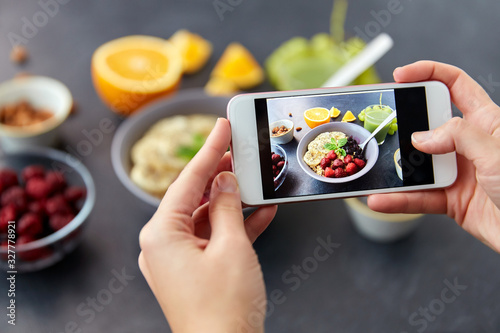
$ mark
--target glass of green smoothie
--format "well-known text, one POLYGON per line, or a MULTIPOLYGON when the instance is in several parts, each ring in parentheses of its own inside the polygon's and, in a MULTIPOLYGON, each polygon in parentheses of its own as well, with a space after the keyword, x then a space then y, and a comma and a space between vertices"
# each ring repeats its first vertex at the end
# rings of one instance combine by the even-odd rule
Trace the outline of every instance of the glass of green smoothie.
MULTIPOLYGON (((367 107, 363 110, 365 114, 364 128, 371 132, 373 132, 392 112, 396 112, 392 108, 386 105, 379 104, 377 105, 371 105, 367 107)), ((378 145, 380 145, 384 143, 386 136, 391 124, 389 123, 380 131, 375 135, 378 145)))

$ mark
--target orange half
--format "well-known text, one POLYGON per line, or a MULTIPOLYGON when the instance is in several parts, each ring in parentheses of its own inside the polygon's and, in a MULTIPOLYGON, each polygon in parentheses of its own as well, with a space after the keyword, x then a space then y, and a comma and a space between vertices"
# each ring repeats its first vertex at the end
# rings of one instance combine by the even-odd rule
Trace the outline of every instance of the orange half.
POLYGON ((328 109, 320 107, 317 107, 306 110, 304 113, 304 119, 307 125, 311 128, 317 127, 318 126, 329 122, 330 120, 330 112, 328 109))
POLYGON ((177 90, 182 75, 183 65, 182 58, 179 51, 169 42, 163 39, 150 36, 134 35, 116 39, 102 45, 95 51, 92 58, 91 69, 94 86, 101 99, 114 111, 123 115, 129 115, 142 106, 159 97, 171 94, 177 90))

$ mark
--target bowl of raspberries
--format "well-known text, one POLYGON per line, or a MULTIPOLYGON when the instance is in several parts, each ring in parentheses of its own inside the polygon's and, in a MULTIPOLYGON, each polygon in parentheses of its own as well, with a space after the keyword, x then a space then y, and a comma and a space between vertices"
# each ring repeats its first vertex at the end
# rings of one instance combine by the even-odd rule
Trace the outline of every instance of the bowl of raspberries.
POLYGON ((368 142, 364 149, 359 148, 359 144, 363 142, 370 136, 370 132, 357 124, 342 122, 330 122, 316 127, 307 133, 300 141, 297 148, 297 159, 302 170, 311 177, 322 182, 331 183, 345 183, 360 178, 371 170, 378 159, 379 149, 377 142, 373 139, 368 142))
POLYGON ((2 268, 24 272, 39 270, 58 262, 78 245, 83 227, 93 207, 95 199, 95 188, 91 175, 83 164, 71 155, 49 148, 32 148, 2 155, 0 159, 0 261, 2 268))

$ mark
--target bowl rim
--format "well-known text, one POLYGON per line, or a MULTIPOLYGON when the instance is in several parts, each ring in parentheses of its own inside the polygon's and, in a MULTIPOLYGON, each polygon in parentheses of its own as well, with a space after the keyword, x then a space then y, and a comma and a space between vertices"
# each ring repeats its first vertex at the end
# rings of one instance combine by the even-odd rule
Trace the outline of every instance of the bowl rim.
MULTIPOLYGON (((297 148, 296 152, 296 156, 299 165, 304 172, 312 178, 326 183, 343 183, 351 181, 359 178, 370 171, 375 164, 378 159, 379 152, 379 148, 375 138, 372 138, 367 144, 365 148, 366 149, 369 147, 373 147, 375 156, 374 157, 375 162, 371 166, 370 168, 365 167, 360 171, 350 176, 339 178, 332 178, 322 177, 314 173, 309 167, 303 160, 303 156, 299 156, 300 152, 299 146, 301 145, 302 141, 308 138, 314 136, 310 133, 317 133, 316 136, 320 134, 322 128, 333 126, 344 126, 351 127, 355 126, 359 128, 363 133, 364 131, 367 138, 371 133, 363 127, 357 124, 346 122, 330 122, 325 124, 320 125, 312 129, 303 136, 299 142, 297 148)), ((306 143, 308 145, 312 140, 306 143)))
MULTIPOLYGON (((14 78, 0 83, 0 96, 4 90, 21 90, 25 89, 30 90, 26 86, 30 84, 46 85, 50 85, 52 90, 63 100, 64 105, 62 113, 58 114, 54 113, 54 116, 42 122, 22 128, 6 125, 0 123, 0 132, 2 135, 14 138, 21 138, 34 137, 48 132, 59 126, 61 124, 69 117, 73 103, 73 98, 69 89, 65 84, 58 80, 47 76, 26 76, 28 77, 14 78)), ((26 92, 23 98, 29 102, 31 100, 29 92, 26 92)))
MULTIPOLYGON (((161 202, 161 198, 156 197, 148 193, 132 182, 121 160, 121 152, 123 148, 122 144, 129 131, 139 122, 144 118, 148 118, 149 115, 158 112, 158 108, 163 108, 180 103, 183 103, 195 100, 215 99, 226 100, 227 104, 231 98, 220 96, 211 96, 206 94, 202 88, 190 88, 179 91, 176 95, 158 99, 142 107, 122 122, 114 134, 111 145, 111 160, 114 171, 120 181, 125 188, 137 198, 153 207, 157 208, 161 202)), ((176 114, 164 114, 163 118, 175 115, 176 114)))
MULTIPOLYGON (((89 171, 81 161, 75 157, 65 152, 50 148, 44 147, 31 147, 11 152, 4 154, 9 156, 26 155, 51 159, 62 163, 74 170, 80 175, 85 185, 86 191, 86 196, 84 204, 79 212, 72 221, 62 228, 61 229, 42 238, 26 244, 20 245, 16 245, 16 250, 22 251, 26 251, 46 246, 56 242, 64 238, 79 227, 87 218, 92 210, 95 203, 96 191, 93 179, 89 171)), ((4 249, 0 248, 0 253, 4 253, 4 249)))
MULTIPOLYGON (((280 152, 281 153, 282 153, 284 158, 285 164, 286 166, 288 163, 288 157, 286 151, 278 144, 271 144, 271 150, 273 150, 273 146, 277 148, 280 152)), ((280 172, 276 178, 277 179, 283 176, 283 181, 286 176, 285 174, 284 176, 285 168, 284 166, 283 168, 280 172)))

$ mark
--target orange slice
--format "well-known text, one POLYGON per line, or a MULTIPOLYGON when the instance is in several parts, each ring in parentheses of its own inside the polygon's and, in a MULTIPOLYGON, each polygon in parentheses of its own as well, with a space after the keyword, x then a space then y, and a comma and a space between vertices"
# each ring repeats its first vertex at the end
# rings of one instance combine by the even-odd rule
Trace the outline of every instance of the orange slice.
POLYGON ((204 89, 207 94, 213 96, 226 96, 230 97, 235 95, 238 91, 238 87, 231 81, 226 79, 216 77, 212 77, 205 86, 204 89))
POLYGON ((210 57, 212 52, 212 44, 197 34, 192 33, 186 30, 182 29, 173 34, 169 40, 181 53, 183 60, 183 69, 185 73, 192 74, 198 71, 206 64, 210 57))
POLYGON ((145 104, 159 97, 171 94, 177 90, 182 74, 182 58, 179 51, 169 42, 163 39, 150 36, 135 35, 115 39, 100 46, 93 54, 91 65, 91 69, 94 86, 101 99, 114 111, 123 115, 129 115, 145 104))
POLYGON ((264 78, 264 73, 262 68, 249 51, 245 47, 238 43, 230 43, 227 47, 211 73, 211 77, 216 77, 232 81, 239 89, 249 89, 254 87, 263 82, 264 78))
POLYGON ((317 127, 318 126, 329 122, 330 120, 330 113, 328 109, 320 107, 317 107, 306 110, 304 113, 304 119, 307 125, 311 128, 317 127))
POLYGON ((330 116, 331 118, 335 118, 339 116, 341 113, 342 112, 338 109, 334 107, 333 106, 330 110, 330 116))
POLYGON ((344 122, 352 122, 352 121, 356 120, 356 118, 351 111, 347 111, 345 115, 344 116, 341 121, 344 122))

